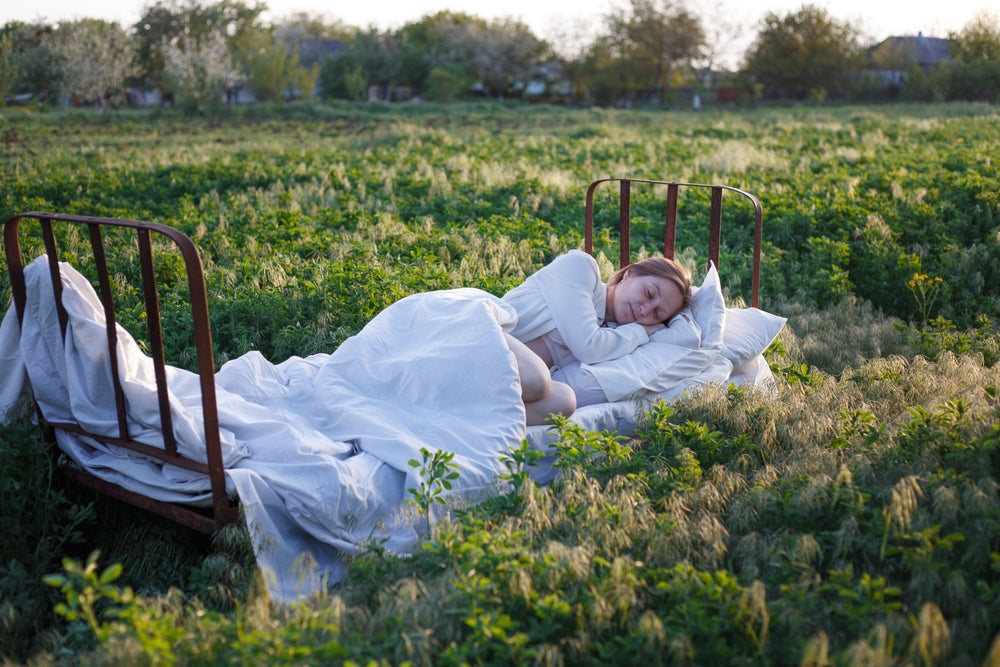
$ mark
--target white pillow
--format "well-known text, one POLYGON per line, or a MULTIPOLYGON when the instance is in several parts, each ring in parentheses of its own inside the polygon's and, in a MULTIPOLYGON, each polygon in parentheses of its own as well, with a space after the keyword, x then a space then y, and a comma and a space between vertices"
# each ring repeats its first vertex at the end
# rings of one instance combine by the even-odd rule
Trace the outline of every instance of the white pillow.
POLYGON ((762 355, 758 355, 742 365, 733 369, 729 377, 729 382, 737 386, 750 386, 769 394, 776 395, 777 391, 774 376, 767 362, 762 355))
POLYGON ((787 318, 780 317, 756 308, 729 308, 726 312, 722 351, 722 356, 733 362, 734 367, 739 367, 763 352, 774 340, 787 321, 787 318))
POLYGON ((700 372, 693 374, 669 387, 652 395, 650 400, 661 399, 669 402, 687 393, 693 393, 701 388, 712 385, 726 386, 726 381, 730 376, 733 369, 732 362, 720 355, 700 372))
POLYGON ((726 324, 727 312, 715 264, 710 262, 709 269, 701 286, 692 288, 691 311, 695 321, 701 330, 701 348, 718 350, 723 347, 723 335, 726 324))

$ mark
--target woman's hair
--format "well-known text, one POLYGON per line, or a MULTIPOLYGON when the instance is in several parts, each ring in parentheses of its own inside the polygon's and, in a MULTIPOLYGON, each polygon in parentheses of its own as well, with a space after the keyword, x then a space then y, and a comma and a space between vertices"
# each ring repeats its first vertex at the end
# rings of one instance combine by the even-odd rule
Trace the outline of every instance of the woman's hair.
POLYGON ((683 298, 682 309, 690 305, 692 296, 692 280, 690 272, 682 265, 675 261, 664 257, 650 257, 631 264, 617 271, 608 282, 609 286, 621 282, 626 272, 630 270, 636 275, 648 275, 660 277, 671 281, 678 287, 683 298))

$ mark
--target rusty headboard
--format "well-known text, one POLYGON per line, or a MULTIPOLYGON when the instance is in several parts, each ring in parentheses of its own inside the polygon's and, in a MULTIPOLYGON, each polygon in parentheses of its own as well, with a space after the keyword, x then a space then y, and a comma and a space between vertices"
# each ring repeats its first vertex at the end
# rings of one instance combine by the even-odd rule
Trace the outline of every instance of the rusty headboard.
POLYGON ((746 192, 730 186, 625 178, 606 178, 593 181, 587 189, 585 216, 585 251, 593 254, 594 216, 594 195, 598 187, 607 183, 619 183, 619 268, 631 263, 630 229, 632 209, 631 198, 633 184, 665 188, 663 253, 666 258, 674 258, 677 229, 678 194, 682 188, 703 189, 708 191, 711 203, 708 230, 708 257, 718 268, 721 240, 723 194, 728 192, 738 195, 749 201, 754 210, 753 255, 751 271, 751 305, 759 308, 760 276, 763 213, 761 205, 757 198, 746 192))

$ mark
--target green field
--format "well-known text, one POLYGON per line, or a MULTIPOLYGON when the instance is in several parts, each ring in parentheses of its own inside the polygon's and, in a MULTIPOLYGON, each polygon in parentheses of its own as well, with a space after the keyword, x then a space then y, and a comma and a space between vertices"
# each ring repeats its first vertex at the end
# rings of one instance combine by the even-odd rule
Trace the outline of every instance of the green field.
MULTIPOLYGON (((218 116, 188 117, 169 111, 11 110, 0 116, 0 217, 37 210, 161 221, 190 234, 203 253, 218 364, 256 348, 272 360, 332 350, 388 304, 417 291, 472 285, 500 295, 560 252, 582 245, 584 190, 596 178, 619 176, 726 184, 756 194, 765 208, 762 307, 790 320, 766 355, 778 381, 778 399, 742 390, 710 390, 653 411, 638 439, 563 430, 563 477, 548 488, 522 482, 509 494, 457 515, 413 556, 399 559, 374 549, 351 559, 347 580, 324 597, 290 608, 270 606, 258 590, 245 536, 232 530, 229 553, 138 512, 52 485, 43 443, 24 416, 0 431, 0 655, 14 662, 190 663, 585 664, 1000 664, 1000 318, 1000 163, 1000 110, 988 105, 793 107, 701 112, 624 111, 485 103, 455 104, 237 106, 218 116), (50 574, 63 574, 69 594, 42 582, 50 574), (96 569, 84 569, 90 553, 100 549, 96 569)), ((720 273, 729 302, 748 300, 751 211, 727 198, 720 273)), ((708 201, 692 196, 681 204, 680 254, 701 280, 708 201)), ((659 212, 651 195, 639 193, 632 241, 635 255, 657 252, 659 212)), ((615 258, 615 211, 603 207, 597 247, 615 258)), ((184 291, 167 280, 163 297, 168 321, 184 304, 184 291)), ((193 363, 186 337, 171 336, 167 355, 183 366, 193 363)), ((130 247, 112 247, 113 264, 126 276, 137 270, 130 247)), ((141 337, 141 306, 120 311, 121 324, 141 337)), ((85 253, 69 239, 69 254, 78 260, 85 253)), ((0 300, 9 303, 9 283, 2 281, 0 300)))

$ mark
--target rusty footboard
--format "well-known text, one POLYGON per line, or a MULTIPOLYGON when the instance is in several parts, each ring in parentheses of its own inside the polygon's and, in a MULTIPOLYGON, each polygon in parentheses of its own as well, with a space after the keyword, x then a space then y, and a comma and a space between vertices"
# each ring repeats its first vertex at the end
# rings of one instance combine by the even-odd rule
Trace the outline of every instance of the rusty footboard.
POLYGON ((205 282, 200 258, 191 239, 176 229, 159 223, 39 212, 29 212, 12 216, 4 223, 4 238, 8 273, 19 323, 23 323, 26 304, 25 267, 22 251, 23 229, 30 227, 40 233, 46 257, 61 331, 65 341, 67 316, 63 303, 59 264, 62 258, 56 231, 63 227, 84 232, 90 248, 97 282, 96 287, 105 314, 107 355, 114 391, 107 399, 110 408, 117 416, 117 433, 113 436, 91 433, 76 424, 49 420, 39 411, 40 420, 51 433, 60 429, 208 476, 212 499, 210 509, 157 500, 101 479, 78 467, 64 464, 57 469, 65 477, 88 488, 145 509, 210 536, 238 516, 236 503, 227 496, 225 482, 214 376, 215 371, 205 282), (112 272, 108 265, 106 237, 112 228, 119 237, 134 238, 141 270, 141 297, 146 316, 149 354, 154 367, 162 444, 158 446, 136 441, 130 436, 126 402, 118 367, 116 319, 116 306, 112 293, 112 272), (197 371, 200 382, 206 461, 194 460, 179 453, 172 422, 168 390, 162 317, 157 287, 157 255, 154 251, 154 241, 173 246, 182 259, 190 300, 190 315, 197 357, 197 371))

